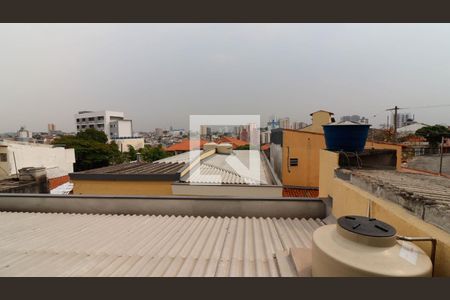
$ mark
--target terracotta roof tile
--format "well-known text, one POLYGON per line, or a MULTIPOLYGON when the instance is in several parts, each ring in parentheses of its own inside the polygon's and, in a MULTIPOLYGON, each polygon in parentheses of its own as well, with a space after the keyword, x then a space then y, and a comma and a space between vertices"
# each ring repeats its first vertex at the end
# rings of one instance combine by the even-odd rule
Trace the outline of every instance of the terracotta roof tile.
POLYGON ((319 191, 316 189, 295 188, 294 188, 283 188, 283 197, 294 197, 313 198, 317 198, 319 194, 319 191))
MULTIPOLYGON (((180 142, 181 143, 174 144, 170 146, 165 149, 167 151, 190 151, 190 141, 189 139, 185 139, 180 142)), ((203 148, 204 143, 208 143, 208 141, 202 139, 201 141, 200 139, 200 148, 203 148)))

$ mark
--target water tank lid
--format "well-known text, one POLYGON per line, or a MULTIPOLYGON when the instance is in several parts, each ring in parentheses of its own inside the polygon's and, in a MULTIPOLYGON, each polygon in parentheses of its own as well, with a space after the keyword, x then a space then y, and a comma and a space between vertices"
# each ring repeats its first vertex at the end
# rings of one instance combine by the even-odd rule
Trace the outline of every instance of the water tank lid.
POLYGON ((337 221, 338 225, 343 228, 353 233, 373 237, 390 237, 395 236, 396 232, 395 228, 388 224, 374 218, 370 218, 363 216, 355 216, 346 216, 340 217, 337 221))

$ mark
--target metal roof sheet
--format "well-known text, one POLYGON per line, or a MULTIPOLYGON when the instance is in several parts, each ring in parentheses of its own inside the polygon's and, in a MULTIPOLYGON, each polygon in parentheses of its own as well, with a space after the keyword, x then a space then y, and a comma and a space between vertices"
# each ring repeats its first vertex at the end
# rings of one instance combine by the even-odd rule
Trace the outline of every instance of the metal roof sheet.
MULTIPOLYGON (((172 156, 155 161, 153 162, 156 163, 186 163, 186 164, 190 162, 190 154, 191 152, 187 151, 189 152, 184 152, 180 154, 172 156)), ((197 154, 195 157, 198 156, 197 154)), ((197 153, 199 153, 198 151, 197 153)))
POLYGON ((184 167, 184 163, 155 163, 133 162, 110 166, 79 172, 69 174, 71 179, 97 179, 102 180, 114 179, 149 180, 154 179, 175 180, 179 180, 179 174, 184 167))
POLYGON ((112 215, 0 212, 0 276, 183 276, 279 276, 286 275, 277 263, 276 255, 280 251, 284 252, 293 247, 311 247, 311 236, 313 231, 323 224, 321 220, 260 218, 170 216, 128 215, 112 215))

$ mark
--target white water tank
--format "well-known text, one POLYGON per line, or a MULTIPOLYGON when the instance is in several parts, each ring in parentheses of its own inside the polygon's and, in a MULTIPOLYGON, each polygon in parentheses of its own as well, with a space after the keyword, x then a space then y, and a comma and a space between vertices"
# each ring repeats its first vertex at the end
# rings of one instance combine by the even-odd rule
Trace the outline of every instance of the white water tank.
POLYGON ((203 146, 203 147, 204 152, 210 151, 211 150, 216 149, 216 148, 218 144, 214 142, 208 142, 210 143, 205 143, 203 146))
POLYGON ((233 150, 232 145, 233 144, 226 143, 222 143, 218 145, 217 146, 217 153, 222 154, 231 154, 233 150))
POLYGON ((425 252, 413 243, 397 240, 396 231, 393 227, 376 219, 359 216, 346 216, 338 219, 337 224, 323 226, 317 229, 313 234, 312 259, 312 276, 317 277, 345 277, 390 276, 413 277, 432 277, 432 262, 425 252))

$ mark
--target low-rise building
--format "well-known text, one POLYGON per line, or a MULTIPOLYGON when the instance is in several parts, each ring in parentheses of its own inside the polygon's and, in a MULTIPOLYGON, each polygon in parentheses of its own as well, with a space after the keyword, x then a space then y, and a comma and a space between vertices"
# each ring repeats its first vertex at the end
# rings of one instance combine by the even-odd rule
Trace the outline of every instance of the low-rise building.
POLYGON ((62 147, 57 147, 52 145, 38 144, 14 141, 4 140, 0 142, 0 179, 10 178, 17 174, 19 169, 30 167, 39 167, 52 168, 57 167, 67 173, 73 172, 73 165, 75 162, 75 156, 74 149, 66 149, 62 147))
POLYGON ((104 131, 109 139, 113 138, 122 137, 133 137, 132 124, 132 120, 126 120, 123 112, 116 112, 105 110, 107 111, 81 111, 77 114, 75 114, 75 120, 77 131, 78 132, 91 128, 97 130, 104 131))

